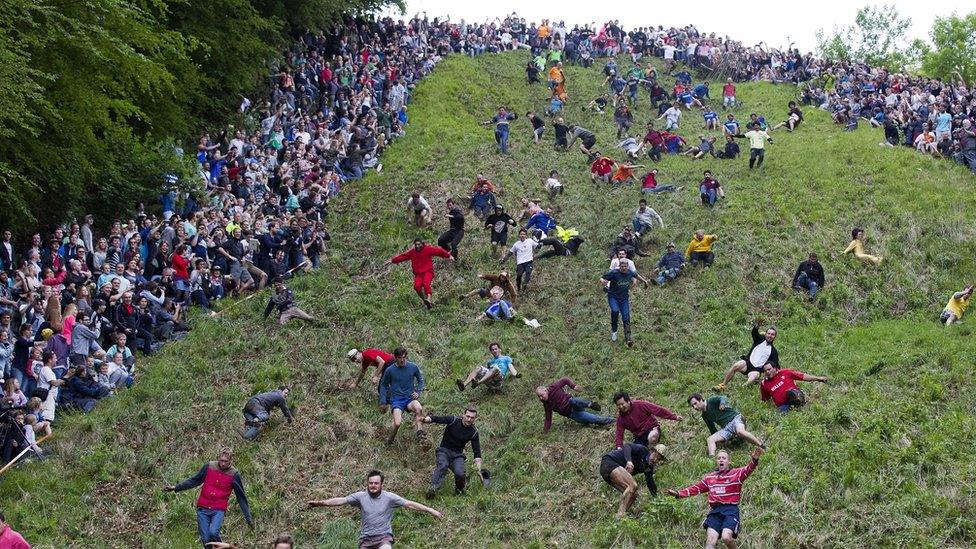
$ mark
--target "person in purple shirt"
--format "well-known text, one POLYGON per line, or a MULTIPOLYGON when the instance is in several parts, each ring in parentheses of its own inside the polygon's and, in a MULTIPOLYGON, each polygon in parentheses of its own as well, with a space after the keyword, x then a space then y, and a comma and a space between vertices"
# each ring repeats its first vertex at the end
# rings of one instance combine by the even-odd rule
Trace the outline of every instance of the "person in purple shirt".
POLYGON ((607 416, 601 416, 588 412, 587 408, 599 412, 601 408, 598 402, 570 396, 563 388, 569 386, 575 391, 579 391, 580 387, 570 378, 564 377, 548 386, 540 386, 536 388, 535 393, 543 405, 545 413, 544 433, 551 429, 553 411, 584 425, 607 425, 615 422, 615 418, 607 416))

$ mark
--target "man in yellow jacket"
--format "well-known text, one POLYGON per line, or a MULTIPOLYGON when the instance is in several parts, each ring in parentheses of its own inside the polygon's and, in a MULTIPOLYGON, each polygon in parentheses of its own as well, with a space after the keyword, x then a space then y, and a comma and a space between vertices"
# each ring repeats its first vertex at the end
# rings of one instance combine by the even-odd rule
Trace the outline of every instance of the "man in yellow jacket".
POLYGON ((969 305, 969 301, 973 292, 973 285, 967 285, 962 291, 956 292, 951 296, 940 317, 940 321, 948 326, 957 321, 960 320, 969 305))
POLYGON ((714 254, 711 250, 713 243, 718 240, 717 235, 706 235, 703 230, 697 230, 686 249, 685 256, 693 266, 701 261, 706 268, 711 266, 714 260, 714 254))

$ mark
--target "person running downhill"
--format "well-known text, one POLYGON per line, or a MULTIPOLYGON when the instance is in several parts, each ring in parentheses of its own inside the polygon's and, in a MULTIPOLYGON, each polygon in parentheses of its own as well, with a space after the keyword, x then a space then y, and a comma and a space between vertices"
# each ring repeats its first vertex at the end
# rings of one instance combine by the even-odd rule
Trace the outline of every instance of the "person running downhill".
POLYGON ((622 317, 624 328, 625 341, 629 347, 633 345, 630 313, 629 292, 633 279, 637 278, 647 287, 649 282, 635 271, 630 271, 630 260, 624 259, 619 262, 618 270, 605 273, 600 280, 602 286, 606 288, 608 303, 611 314, 611 341, 617 342, 618 318, 622 317))
MULTIPOLYGON (((451 255, 455 261, 459 259, 459 252, 458 247, 464 235, 465 216, 462 209, 454 203, 453 199, 447 199, 446 203, 446 207, 448 211, 446 215, 449 221, 449 229, 440 235, 437 242, 440 247, 450 251, 451 255)), ((479 187, 482 189, 488 188, 483 184, 479 187)))
POLYGON ((547 386, 538 386, 535 390, 535 394, 543 405, 545 413, 544 427, 543 432, 547 432, 551 429, 552 421, 552 415, 554 411, 572 420, 585 425, 608 425, 616 420, 612 417, 593 414, 585 410, 601 411, 601 407, 598 402, 570 396, 563 388, 569 385, 575 392, 582 389, 570 378, 564 377, 547 386))
POLYGON ((424 423, 433 423, 446 425, 440 444, 435 452, 436 464, 429 487, 425 493, 428 498, 433 497, 440 487, 449 468, 454 474, 455 494, 463 494, 465 489, 465 465, 466 457, 464 453, 465 446, 470 442, 478 475, 485 481, 482 468, 482 459, 479 434, 474 425, 477 418, 477 410, 468 406, 462 416, 427 416, 423 419, 424 423))
POLYGON ((516 221, 505 211, 503 206, 495 204, 493 213, 484 220, 484 228, 490 232, 490 238, 492 253, 492 257, 497 257, 499 248, 507 245, 508 237, 508 229, 517 225, 516 221))
POLYGON ((389 264, 395 264, 410 260, 414 279, 414 289, 421 298, 425 306, 430 309, 434 306, 431 300, 432 292, 432 283, 434 275, 433 257, 442 257, 454 262, 454 259, 448 251, 441 247, 437 247, 426 244, 421 238, 415 238, 412 248, 390 259, 389 264))
POLYGON ((633 435, 635 443, 650 447, 658 443, 661 435, 660 425, 658 421, 658 417, 674 421, 680 421, 684 418, 664 407, 645 400, 632 400, 627 392, 619 391, 612 396, 618 411, 614 441, 615 447, 619 449, 623 447, 624 430, 630 431, 633 435))
POLYGON ((504 263, 513 253, 516 257, 516 280, 517 290, 522 293, 529 284, 534 267, 534 250, 540 246, 538 241, 533 238, 528 238, 528 232, 524 229, 519 229, 518 240, 504 255, 499 262, 504 263))
POLYGON ((314 500, 306 502, 309 508, 349 505, 360 508, 361 514, 360 535, 358 549, 392 549, 394 542, 392 527, 392 519, 394 511, 401 506, 411 510, 425 512, 441 520, 444 514, 437 510, 401 497, 393 492, 383 491, 384 474, 377 470, 372 470, 367 473, 367 489, 342 497, 335 497, 324 500, 314 500))
POLYGON ((638 487, 634 475, 644 473, 647 487, 652 496, 657 495, 657 486, 653 477, 655 468, 667 461, 668 447, 659 443, 651 449, 638 443, 624 443, 622 447, 609 452, 602 456, 599 471, 602 478, 615 489, 621 493, 621 500, 615 518, 619 520, 626 514, 636 500, 638 487))
POLYGON ((176 485, 167 485, 162 489, 166 492, 179 492, 202 485, 197 502, 197 515, 200 539, 205 548, 209 542, 222 542, 220 531, 228 505, 229 497, 233 492, 247 524, 253 528, 253 522, 241 475, 233 466, 233 451, 228 448, 222 448, 216 461, 206 463, 196 475, 176 485))
POLYGON ((411 412, 414 416, 413 422, 416 436, 421 443, 427 442, 426 433, 421 429, 424 415, 422 404, 418 400, 425 387, 425 381, 418 365, 407 360, 408 351, 401 347, 394 350, 394 364, 386 369, 380 381, 379 388, 379 400, 381 411, 385 414, 387 406, 392 408, 392 429, 386 441, 387 446, 392 444, 403 419, 404 412, 411 412))
POLYGON ((796 385, 794 380, 799 380, 826 383, 829 379, 825 376, 817 376, 789 369, 780 369, 776 364, 766 363, 763 368, 764 377, 760 384, 761 401, 772 400, 778 411, 782 413, 788 412, 792 408, 802 407, 807 402, 804 394, 796 385))
POLYGON ((710 436, 706 440, 707 450, 710 457, 715 455, 716 447, 719 442, 728 442, 740 437, 753 445, 765 448, 764 443, 745 428, 745 421, 741 413, 732 407, 726 395, 718 395, 710 397, 706 400, 700 393, 694 393, 688 399, 688 403, 692 408, 701 413, 702 418, 710 432, 710 436))
POLYGON ((773 344, 776 338, 777 332, 776 327, 770 326, 762 335, 759 331, 759 320, 755 320, 751 331, 752 345, 748 353, 742 355, 738 361, 734 362, 724 377, 723 382, 713 388, 717 393, 725 390, 728 384, 737 372, 747 377, 744 387, 756 382, 763 370, 763 366, 768 362, 779 366, 778 352, 773 344))
POLYGON ((940 316, 940 322, 948 326, 960 320, 965 312, 968 308, 970 299, 973 293, 974 286, 970 284, 965 287, 962 291, 956 292, 950 296, 949 300, 940 316))
POLYGON ((742 485, 757 467, 761 456, 764 452, 764 448, 755 448, 750 455, 752 460, 744 467, 732 468, 730 454, 723 450, 716 457, 716 469, 704 476, 700 482, 679 490, 669 489, 667 493, 676 498, 690 497, 707 492, 710 509, 702 525, 706 532, 705 549, 715 549, 720 538, 728 549, 736 549, 740 523, 739 503, 741 498, 742 485))
POLYGON ((350 361, 360 365, 360 370, 357 378, 351 382, 351 387, 355 387, 359 385, 368 370, 373 366, 376 370, 370 380, 373 385, 377 385, 387 367, 393 364, 394 360, 394 355, 377 348, 368 348, 361 351, 352 348, 347 354, 350 361))
POLYGON ((772 143, 772 139, 767 132, 761 129, 759 123, 749 123, 750 130, 741 135, 736 135, 736 137, 743 137, 749 139, 750 143, 750 148, 749 169, 753 169, 754 166, 758 168, 763 164, 764 158, 764 151, 766 142, 772 143))
POLYGON ((485 365, 476 366, 469 374, 465 380, 455 380, 459 391, 464 391, 469 384, 472 388, 486 384, 491 387, 496 388, 500 387, 509 374, 517 378, 521 375, 515 367, 512 358, 501 353, 500 343, 492 342, 489 346, 489 351, 492 356, 485 365))
POLYGON ((245 424, 248 428, 243 437, 246 440, 250 441, 255 439, 264 425, 268 420, 274 408, 280 408, 290 425, 294 419, 294 415, 288 407, 286 399, 290 391, 288 386, 281 386, 276 390, 260 393, 250 398, 243 409, 245 424))
POLYGON ((506 107, 502 106, 498 110, 497 114, 489 120, 484 122, 483 125, 495 125, 495 137, 499 154, 508 154, 508 150, 509 128, 510 122, 519 118, 515 112, 510 112, 506 107))

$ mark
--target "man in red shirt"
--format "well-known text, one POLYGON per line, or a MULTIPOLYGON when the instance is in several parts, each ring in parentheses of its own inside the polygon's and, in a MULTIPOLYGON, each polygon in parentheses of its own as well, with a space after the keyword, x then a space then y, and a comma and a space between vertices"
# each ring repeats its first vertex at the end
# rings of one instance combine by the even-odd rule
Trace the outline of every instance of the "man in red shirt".
POLYGON ((591 165, 591 177, 595 184, 598 180, 604 183, 608 183, 615 164, 613 160, 608 157, 600 155, 591 165))
POLYGON ((715 549, 720 536, 727 549, 737 548, 737 537, 740 524, 739 507, 743 482, 749 477, 758 465, 760 456, 764 453, 763 448, 758 447, 753 450, 750 463, 744 467, 732 468, 729 453, 723 449, 716 454, 716 469, 704 476, 700 482, 680 490, 668 489, 667 493, 676 498, 684 498, 707 492, 710 510, 702 525, 706 530, 705 549, 715 549))
POLYGON ((772 400, 780 413, 788 412, 792 407, 800 407, 805 404, 806 398, 802 391, 797 387, 794 380, 810 381, 826 383, 829 379, 825 376, 816 376, 793 370, 780 368, 775 364, 768 362, 763 366, 764 377, 760 384, 761 401, 772 400))
POLYGON ((433 257, 443 257, 453 262, 455 260, 448 251, 443 248, 426 244, 421 238, 415 238, 412 248, 390 259, 388 263, 395 264, 410 260, 414 279, 414 288, 428 309, 433 307, 431 299, 434 274, 433 257))
POLYGON ((723 104, 726 109, 736 107, 736 86, 732 83, 732 79, 728 78, 726 83, 723 87, 723 104))
POLYGON ((635 443, 651 448, 657 444, 660 438, 660 427, 658 417, 680 422, 682 417, 666 408, 645 400, 632 400, 627 392, 619 391, 612 396, 618 411, 615 435, 615 445, 618 449, 622 448, 624 431, 628 430, 633 433, 635 443))
POLYGON ((350 388, 357 387, 371 366, 375 366, 376 371, 371 378, 371 384, 377 385, 387 366, 393 363, 394 357, 392 354, 377 348, 368 348, 361 351, 352 348, 347 354, 350 361, 359 364, 361 369, 357 378, 351 383, 350 388))
POLYGON ((649 122, 647 127, 648 131, 643 140, 643 144, 650 145, 648 156, 656 162, 661 161, 661 155, 665 142, 664 134, 653 127, 653 122, 649 122))

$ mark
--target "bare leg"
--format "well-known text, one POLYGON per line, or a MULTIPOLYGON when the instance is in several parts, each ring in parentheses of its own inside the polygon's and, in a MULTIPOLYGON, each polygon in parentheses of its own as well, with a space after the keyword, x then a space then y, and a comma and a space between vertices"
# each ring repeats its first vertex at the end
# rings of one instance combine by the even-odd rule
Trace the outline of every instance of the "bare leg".
POLYGON ((611 481, 616 489, 621 492, 621 499, 616 516, 619 519, 623 517, 629 509, 636 497, 637 485, 631 474, 624 467, 618 467, 611 472, 611 481))
POLYGON ((745 372, 747 364, 745 360, 739 360, 733 364, 727 372, 725 376, 721 385, 722 388, 728 384, 737 372, 745 372))
POLYGON ((738 424, 736 428, 736 433, 739 437, 756 446, 764 446, 763 442, 756 437, 751 433, 745 429, 745 428, 742 424, 738 424))
POLYGON ((412 400, 408 405, 407 409, 414 415, 413 419, 413 423, 415 431, 422 431, 421 427, 423 423, 424 412, 422 406, 420 402, 416 400, 412 400))
POLYGON ((463 381, 461 386, 466 387, 472 383, 477 376, 480 366, 475 366, 469 374, 463 381))
POLYGON ((719 538, 719 532, 713 529, 709 528, 707 531, 706 538, 705 549, 715 549, 719 538))
POLYGON ((713 457, 715 455, 717 443, 724 440, 721 435, 717 434, 713 434, 706 439, 707 448, 709 457, 713 457))
POLYGON ((732 530, 728 529, 723 529, 721 538, 723 542, 728 549, 736 549, 737 543, 733 536, 732 530))
POLYGON ((746 387, 758 381, 761 372, 753 371, 747 374, 747 379, 743 386, 746 387))
MULTIPOLYGON (((500 377, 500 371, 496 367, 492 367, 487 374, 485 374, 482 378, 478 380, 478 384, 484 384, 496 378, 500 377)), ((514 310, 513 313, 514 316, 514 310)))

